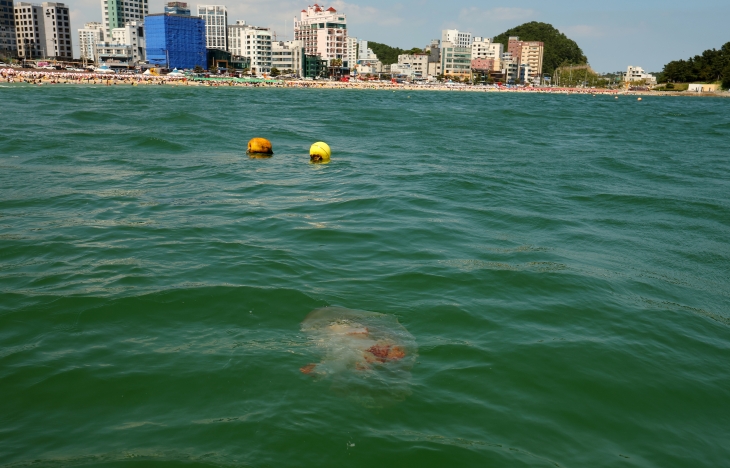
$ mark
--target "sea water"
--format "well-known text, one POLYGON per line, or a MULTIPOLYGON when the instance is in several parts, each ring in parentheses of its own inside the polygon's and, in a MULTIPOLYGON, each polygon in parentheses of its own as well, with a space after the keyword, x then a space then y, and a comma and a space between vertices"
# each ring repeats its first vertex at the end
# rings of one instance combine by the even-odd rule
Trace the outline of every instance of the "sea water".
MULTIPOLYGON (((730 101, 725 99, 612 96, 397 91, 91 86, 57 85, 7 85, 0 94, 0 466, 297 466, 730 467, 730 101), (404 390, 385 406, 350 398, 357 388, 301 372, 303 365, 323 358, 302 324, 310 312, 326 306, 379 313, 408 334, 417 353, 405 379, 374 382, 370 395, 404 390), (244 148, 251 137, 270 138, 276 155, 270 159, 248 159, 244 148), (309 165, 308 148, 315 141, 326 141, 334 151, 330 165, 309 165)), ((334 349, 326 336, 315 336, 326 351, 334 349)), ((364 378, 350 367, 352 380, 364 378)))

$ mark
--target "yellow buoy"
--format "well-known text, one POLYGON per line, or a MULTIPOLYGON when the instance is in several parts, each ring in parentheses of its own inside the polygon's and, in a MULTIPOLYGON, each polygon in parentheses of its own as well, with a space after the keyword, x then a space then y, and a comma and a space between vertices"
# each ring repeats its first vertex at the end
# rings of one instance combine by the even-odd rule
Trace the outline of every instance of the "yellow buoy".
POLYGON ((642 101, 642 98, 640 97, 636 100, 641 101, 642 101))
POLYGON ((268 156, 273 155, 273 151, 271 142, 263 138, 253 138, 248 142, 247 153, 253 157, 268 156))
POLYGON ((315 142, 310 148, 310 161, 315 162, 325 163, 330 161, 331 151, 330 147, 326 143, 322 142, 315 142))

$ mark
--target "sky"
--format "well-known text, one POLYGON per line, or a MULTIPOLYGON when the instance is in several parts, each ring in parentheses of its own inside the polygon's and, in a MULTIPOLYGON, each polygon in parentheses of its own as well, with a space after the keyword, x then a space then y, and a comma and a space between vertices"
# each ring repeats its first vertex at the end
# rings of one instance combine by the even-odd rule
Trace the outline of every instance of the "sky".
MULTIPOLYGON (((548 22, 579 44, 594 70, 601 72, 624 70, 630 65, 643 67, 648 72, 659 72, 668 61, 689 58, 707 49, 718 48, 730 40, 730 0, 706 0, 697 3, 686 0, 617 0, 594 2, 561 0, 506 2, 463 0, 438 1, 432 0, 334 0, 319 5, 330 6, 347 15, 348 35, 407 49, 426 46, 432 39, 440 38, 442 29, 457 29, 470 32, 475 36, 492 37, 527 21, 548 22)), ((218 0, 229 9, 229 25, 240 19, 257 26, 271 27, 279 40, 292 39, 293 18, 311 3, 295 0, 218 0)), ((87 22, 102 20, 101 0, 65 0, 70 9, 75 55, 79 56, 77 29, 87 22)), ((161 0, 150 0, 150 13, 161 13, 165 2, 161 0)), ((199 3, 187 3, 193 7, 199 3)))

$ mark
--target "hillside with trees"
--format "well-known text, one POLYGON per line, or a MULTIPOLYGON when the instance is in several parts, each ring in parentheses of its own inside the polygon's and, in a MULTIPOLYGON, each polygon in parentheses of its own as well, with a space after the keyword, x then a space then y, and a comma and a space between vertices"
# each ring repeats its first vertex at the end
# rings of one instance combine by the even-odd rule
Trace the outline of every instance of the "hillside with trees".
POLYGON ((385 65, 389 65, 398 62, 398 55, 407 54, 420 54, 425 53, 423 49, 419 48, 414 48, 407 50, 395 47, 388 46, 388 45, 376 42, 368 41, 368 47, 371 48, 381 62, 385 65))
POLYGON ((686 60, 678 60, 670 62, 664 66, 660 79, 663 82, 690 82, 694 81, 707 82, 722 81, 722 86, 727 89, 730 89, 730 41, 722 46, 719 50, 713 49, 704 51, 701 56, 700 54, 686 60))
POLYGON ((510 36, 517 36, 524 41, 539 41, 544 42, 543 73, 552 75, 555 69, 561 66, 568 65, 583 65, 588 63, 587 59, 583 52, 576 42, 572 40, 551 25, 546 23, 538 22, 529 22, 510 29, 499 35, 494 37, 494 42, 502 43, 506 52, 508 45, 508 40, 510 36))

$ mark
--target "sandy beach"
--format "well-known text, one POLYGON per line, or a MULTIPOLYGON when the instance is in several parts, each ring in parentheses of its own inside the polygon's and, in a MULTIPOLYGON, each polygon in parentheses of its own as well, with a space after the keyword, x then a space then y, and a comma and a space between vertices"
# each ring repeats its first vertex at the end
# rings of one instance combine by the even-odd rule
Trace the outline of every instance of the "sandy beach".
POLYGON ((532 93, 606 95, 659 96, 683 96, 730 97, 730 92, 700 93, 679 92, 627 91, 622 89, 541 87, 510 87, 495 85, 473 85, 450 83, 431 83, 427 84, 397 83, 386 81, 355 81, 347 82, 323 80, 268 80, 260 82, 251 82, 229 77, 189 78, 185 76, 126 74, 109 74, 5 68, 0 70, 0 82, 9 83, 22 83, 38 85, 67 85, 142 86, 160 85, 175 86, 232 87, 298 88, 315 89, 348 89, 402 91, 484 92, 532 93))

